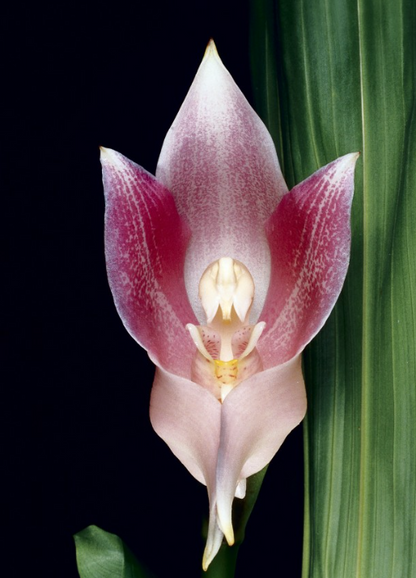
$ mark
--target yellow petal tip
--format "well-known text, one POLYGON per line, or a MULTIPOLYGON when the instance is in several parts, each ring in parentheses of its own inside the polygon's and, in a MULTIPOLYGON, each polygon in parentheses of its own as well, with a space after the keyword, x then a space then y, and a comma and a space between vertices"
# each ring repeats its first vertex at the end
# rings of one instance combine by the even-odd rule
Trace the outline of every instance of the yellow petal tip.
POLYGON ((210 550, 208 553, 206 548, 203 555, 202 566, 202 568, 205 573, 208 569, 211 562, 213 558, 210 550))
POLYGON ((99 147, 100 151, 100 161, 103 163, 111 164, 116 165, 114 164, 120 163, 120 158, 118 153, 112 149, 101 146, 99 147))
POLYGON ((107 147, 99 146, 100 152, 100 156, 102 160, 105 156, 106 157, 110 156, 111 153, 111 149, 105 148, 107 147))
POLYGON ((210 40, 206 48, 204 55, 204 59, 212 56, 215 57, 219 58, 219 56, 215 43, 213 39, 210 39, 210 40))
POLYGON ((231 525, 226 528, 225 527, 224 535, 229 546, 233 546, 235 541, 235 539, 232 525, 231 525))

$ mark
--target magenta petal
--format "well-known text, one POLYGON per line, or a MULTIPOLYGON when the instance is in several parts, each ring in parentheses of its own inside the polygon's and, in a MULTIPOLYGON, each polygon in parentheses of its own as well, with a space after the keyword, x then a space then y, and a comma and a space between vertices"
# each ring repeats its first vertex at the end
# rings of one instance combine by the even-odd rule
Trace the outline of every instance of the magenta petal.
POLYGON ((254 375, 237 386, 226 398, 222 406, 220 447, 218 453, 216 495, 219 526, 225 535, 229 543, 233 544, 233 533, 231 517, 232 504, 239 480, 254 474, 268 464, 292 429, 303 419, 306 411, 306 396, 301 367, 300 355, 286 363, 254 375))
POLYGON ((185 218, 192 231, 192 238, 186 260, 185 273, 186 285, 193 309, 202 323, 206 321, 198 297, 198 283, 203 272, 210 263, 225 255, 241 261, 247 266, 254 279, 257 294, 253 308, 253 320, 259 316, 267 291, 270 272, 270 254, 264 231, 264 222, 272 213, 287 188, 281 173, 274 145, 266 127, 251 107, 222 63, 211 42, 184 102, 165 139, 155 175, 173 194, 180 215, 185 218))
POLYGON ((270 288, 261 318, 266 324, 266 329, 258 345, 265 368, 290 359, 302 350, 321 328, 329 315, 340 293, 348 268, 350 249, 350 212, 354 186, 354 169, 358 154, 346 155, 320 169, 286 194, 269 220, 266 227, 272 258, 270 288))
POLYGON ((105 239, 108 278, 118 312, 129 333, 146 349, 154 362, 179 375, 189 376, 192 358, 195 347, 185 327, 188 322, 197 322, 186 296, 183 275, 184 258, 190 235, 189 229, 179 216, 172 196, 168 190, 142 168, 115 151, 103 148, 101 157, 106 200, 105 239))

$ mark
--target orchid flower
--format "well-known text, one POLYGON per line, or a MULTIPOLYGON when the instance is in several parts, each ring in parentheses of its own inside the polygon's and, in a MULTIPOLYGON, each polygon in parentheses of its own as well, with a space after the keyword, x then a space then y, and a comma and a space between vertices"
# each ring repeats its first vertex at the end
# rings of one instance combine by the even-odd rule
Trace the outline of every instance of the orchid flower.
POLYGON ((106 256, 109 281, 119 315, 129 333, 148 353, 156 368, 150 403, 151 425, 195 478, 207 486, 210 505, 210 520, 202 567, 206 569, 218 551, 225 535, 228 544, 233 545, 232 506, 234 497, 244 498, 247 479, 268 464, 290 431, 303 419, 306 411, 306 397, 301 368, 301 352, 326 321, 342 288, 349 261, 350 231, 349 225, 355 162, 359 154, 348 154, 325 166, 288 192, 270 135, 229 74, 211 41, 185 100, 164 141, 155 177, 114 150, 102 149, 103 176, 106 201, 106 256))

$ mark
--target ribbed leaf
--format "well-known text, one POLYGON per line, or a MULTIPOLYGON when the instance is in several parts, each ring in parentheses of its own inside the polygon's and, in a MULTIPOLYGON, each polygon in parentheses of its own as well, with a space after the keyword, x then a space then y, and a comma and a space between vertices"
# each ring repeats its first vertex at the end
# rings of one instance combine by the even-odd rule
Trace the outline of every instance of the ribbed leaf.
POLYGON ((304 578, 408 578, 416 575, 416 151, 416 33, 416 3, 412 0, 278 0, 252 0, 253 13, 252 44, 254 86, 259 110, 276 139, 289 187, 341 154, 361 150, 352 219, 352 249, 350 269, 343 292, 334 313, 306 353, 305 362, 309 407, 305 430, 306 446, 306 511, 304 557, 304 578), (267 64, 275 62, 274 76, 267 64))
POLYGON ((96 526, 92 525, 74 535, 76 547, 77 564, 80 578, 150 578, 150 575, 146 573, 139 565, 134 556, 118 536, 104 531, 96 526))

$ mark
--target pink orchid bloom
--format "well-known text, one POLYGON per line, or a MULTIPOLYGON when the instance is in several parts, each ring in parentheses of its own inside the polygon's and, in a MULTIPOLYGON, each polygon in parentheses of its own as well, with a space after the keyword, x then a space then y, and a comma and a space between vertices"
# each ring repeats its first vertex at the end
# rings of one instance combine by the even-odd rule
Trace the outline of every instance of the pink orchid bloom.
POLYGON ((290 431, 303 419, 306 411, 306 398, 301 366, 301 352, 327 320, 342 287, 348 266, 350 246, 350 212, 356 154, 348 154, 327 165, 288 192, 269 132, 229 75, 211 41, 185 100, 165 139, 156 170, 156 177, 115 151, 101 149, 106 201, 106 256, 109 281, 119 315, 131 336, 146 349, 156 368, 150 403, 150 419, 156 431, 195 478, 207 486, 210 506, 208 537, 202 564, 206 570, 225 538, 231 546, 234 540, 231 512, 234 497, 244 498, 246 479, 268 464, 290 431))

